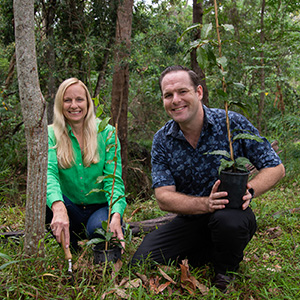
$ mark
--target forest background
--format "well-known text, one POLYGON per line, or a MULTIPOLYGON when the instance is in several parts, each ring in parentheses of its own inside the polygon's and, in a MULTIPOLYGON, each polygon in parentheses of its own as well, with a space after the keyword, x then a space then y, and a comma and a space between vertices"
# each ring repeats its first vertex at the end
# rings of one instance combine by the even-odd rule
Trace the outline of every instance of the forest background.
MULTIPOLYGON (((143 2, 135 1, 132 8, 132 18, 130 44, 117 44, 116 37, 117 21, 117 11, 118 1, 106 1, 44 0, 35 2, 35 21, 36 49, 41 90, 48 104, 48 123, 52 121, 52 107, 57 86, 66 78, 77 77, 87 84, 93 97, 97 96, 104 107, 104 115, 110 116, 115 108, 113 97, 117 85, 113 81, 117 63, 128 72, 129 83, 126 120, 122 142, 127 150, 124 168, 130 213, 135 205, 144 207, 144 212, 135 216, 136 220, 159 216, 158 210, 147 211, 145 203, 155 206, 151 189, 150 164, 150 153, 153 134, 169 119, 163 110, 158 83, 159 74, 169 65, 180 64, 192 68, 204 77, 207 90, 205 104, 211 107, 223 107, 223 101, 217 91, 221 88, 221 71, 213 63, 213 55, 218 56, 218 46, 214 46, 215 30, 205 32, 211 23, 215 27, 213 1, 188 2, 180 0, 143 2), (203 23, 202 31, 190 30, 183 34, 193 23, 203 23), (120 61, 116 59, 117 53, 126 53, 120 61), (203 41, 211 41, 210 46, 203 41)), ((245 103, 246 111, 240 111, 271 141, 278 140, 280 155, 286 167, 287 176, 282 182, 279 190, 290 190, 293 196, 287 208, 276 204, 269 213, 295 209, 300 206, 299 192, 300 124, 299 112, 300 104, 300 61, 299 57, 300 25, 300 2, 291 0, 233 0, 219 2, 219 24, 232 24, 231 31, 221 26, 222 50, 227 60, 227 81, 242 83, 246 89, 228 91, 231 99, 245 103)), ((16 207, 23 211, 26 195, 26 174, 27 164, 26 141, 19 97, 16 66, 13 6, 13 0, 0 0, 0 9, 0 179, 1 231, 22 229, 22 221, 13 224, 7 218, 7 213, 16 207)))

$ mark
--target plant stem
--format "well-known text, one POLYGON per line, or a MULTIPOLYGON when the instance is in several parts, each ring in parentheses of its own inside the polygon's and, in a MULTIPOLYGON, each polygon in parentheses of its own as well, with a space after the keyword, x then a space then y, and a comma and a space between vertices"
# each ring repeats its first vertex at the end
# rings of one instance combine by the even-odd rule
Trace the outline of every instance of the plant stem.
MULTIPOLYGON (((225 109, 226 117, 227 135, 229 144, 230 152, 230 156, 232 161, 234 161, 234 156, 232 144, 230 128, 230 122, 228 114, 228 109, 229 105, 227 99, 226 101, 225 99, 224 104, 225 109)), ((222 57, 222 48, 220 36, 218 18, 218 11, 217 2, 218 1, 214 0, 215 18, 217 35, 218 41, 219 53, 219 57, 222 57)), ((223 75, 222 80, 222 87, 225 94, 226 92, 226 85, 225 78, 223 75)), ((222 65, 220 63, 220 67, 222 71, 223 73, 224 71, 224 69, 222 65)))
MULTIPOLYGON (((113 175, 112 189, 110 199, 109 208, 107 224, 107 233, 109 233, 109 228, 111 217, 112 204, 113 200, 114 189, 115 181, 115 177, 117 166, 117 145, 118 147, 117 141, 118 125, 116 122, 115 129, 115 147, 114 164, 115 162, 113 175)), ((105 249, 107 252, 108 248, 108 241, 106 241, 105 244, 105 249)))

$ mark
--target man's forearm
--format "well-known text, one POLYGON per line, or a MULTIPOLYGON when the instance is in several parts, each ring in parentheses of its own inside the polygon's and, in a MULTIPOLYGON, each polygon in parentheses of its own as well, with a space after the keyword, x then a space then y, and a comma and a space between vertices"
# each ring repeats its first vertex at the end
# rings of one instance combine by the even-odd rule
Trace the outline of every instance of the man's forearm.
POLYGON ((254 190, 255 192, 255 197, 260 195, 264 193, 270 189, 279 182, 279 180, 283 178, 285 175, 285 169, 283 165, 283 164, 278 165, 278 166, 270 168, 265 168, 259 171, 259 172, 249 183, 254 190))
POLYGON ((167 191, 167 192, 156 194, 157 201, 161 210, 175 213, 180 214, 200 214, 207 213, 207 197, 200 197, 190 196, 176 192, 167 191))

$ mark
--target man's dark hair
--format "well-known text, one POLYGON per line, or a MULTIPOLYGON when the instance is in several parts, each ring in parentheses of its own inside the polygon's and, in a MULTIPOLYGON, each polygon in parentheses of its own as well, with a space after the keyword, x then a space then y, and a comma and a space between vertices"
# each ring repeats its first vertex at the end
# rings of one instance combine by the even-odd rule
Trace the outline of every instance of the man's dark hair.
POLYGON ((169 73, 179 71, 186 71, 188 74, 190 78, 191 82, 196 92, 197 88, 200 84, 199 78, 197 74, 193 71, 183 66, 179 65, 173 65, 175 66, 170 66, 165 69, 161 74, 160 78, 159 79, 159 86, 162 93, 162 91, 161 84, 164 77, 169 73))

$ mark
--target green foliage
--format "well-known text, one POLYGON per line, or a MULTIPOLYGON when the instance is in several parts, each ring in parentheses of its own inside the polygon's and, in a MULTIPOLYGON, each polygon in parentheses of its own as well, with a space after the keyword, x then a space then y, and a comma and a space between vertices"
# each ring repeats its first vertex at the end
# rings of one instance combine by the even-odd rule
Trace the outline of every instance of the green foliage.
MULTIPOLYGON (((225 297, 229 299, 242 299, 246 298, 261 299, 298 299, 300 295, 298 285, 300 278, 298 270, 300 254, 298 245, 300 241, 300 217, 296 209, 300 206, 300 195, 299 184, 293 187, 293 182, 289 181, 281 184, 264 195, 251 201, 256 215, 258 228, 256 233, 246 248, 244 258, 236 275, 236 280, 225 296, 212 286, 213 273, 208 265, 202 268, 191 268, 189 273, 208 289, 207 295, 202 295, 198 288, 192 296, 186 289, 181 289, 181 293, 176 293, 176 289, 180 286, 180 268, 174 265, 161 269, 178 284, 168 284, 173 292, 171 298, 178 299, 220 299, 225 297)), ((111 299, 118 299, 116 292, 122 290, 126 296, 132 299, 163 299, 170 297, 166 289, 157 295, 152 292, 149 284, 145 283, 127 288, 123 285, 119 286, 122 280, 135 280, 131 283, 140 281, 138 274, 142 274, 148 281, 152 278, 160 278, 160 284, 168 283, 157 268, 152 268, 148 262, 140 265, 137 271, 128 264, 145 234, 140 237, 136 236, 130 241, 126 237, 126 247, 122 259, 123 264, 121 270, 117 271, 115 265, 109 264, 105 267, 93 264, 93 256, 92 249, 84 244, 82 250, 78 253, 73 255, 73 261, 76 266, 73 271, 75 279, 74 284, 70 283, 63 251, 55 239, 46 236, 45 250, 46 258, 23 258, 23 238, 8 239, 6 243, 0 240, 0 298, 7 299, 19 299, 31 297, 49 299, 68 299, 72 297, 78 299, 100 299, 105 292, 110 292, 106 298, 111 299)), ((131 221, 136 221, 156 217, 163 214, 153 199, 147 202, 140 201, 129 206, 125 215, 125 220, 130 219, 132 211, 141 208, 131 221)), ((5 224, 11 227, 16 217, 13 210, 6 209, 4 213, 9 221, 5 224)), ((18 229, 24 228, 24 223, 22 223, 18 229)), ((298 172, 295 179, 300 180, 298 172)))
MULTIPOLYGON (((210 152, 205 154, 215 155, 219 155, 224 156, 230 160, 222 159, 220 161, 220 166, 218 171, 219 173, 223 170, 234 168, 232 169, 242 171, 247 171, 247 165, 251 165, 251 162, 245 157, 238 157, 233 159, 235 160, 231 160, 231 156, 230 153, 224 150, 218 150, 210 152)), ((232 142, 233 142, 240 139, 245 139, 254 140, 258 142, 262 142, 263 140, 259 137, 252 134, 246 133, 240 133, 234 136, 233 135, 232 142)))
POLYGON ((114 236, 113 235, 114 233, 109 231, 108 228, 107 224, 108 225, 107 221, 102 221, 102 228, 97 228, 94 233, 100 236, 102 237, 100 237, 94 238, 88 241, 87 244, 88 245, 93 245, 101 243, 109 243, 107 244, 111 247, 116 247, 123 248, 121 244, 121 241, 124 241, 118 239, 114 236))
MULTIPOLYGON (((276 128, 270 120, 280 119, 298 112, 300 107, 299 12, 299 2, 288 0, 278 1, 274 0, 266 1, 264 20, 264 29, 265 37, 263 45, 260 40, 260 19, 261 1, 224 1, 219 3, 219 19, 224 57, 218 59, 218 48, 212 37, 215 31, 215 14, 211 1, 202 1, 204 14, 201 29, 201 41, 193 41, 195 29, 201 25, 192 23, 192 7, 184 1, 157 1, 153 4, 135 0, 133 12, 133 23, 131 44, 129 105, 128 110, 128 141, 129 149, 128 187, 133 195, 151 196, 150 152, 153 135, 168 119, 163 109, 158 83, 158 78, 162 70, 167 66, 175 64, 190 66, 189 50, 193 47, 197 47, 199 65, 203 67, 209 92, 209 103, 211 107, 222 107, 224 99, 220 93, 222 87, 220 79, 225 75, 228 88, 226 92, 230 101, 245 103, 244 107, 236 107, 237 111, 244 114, 248 113, 247 118, 256 126, 261 92, 265 93, 265 101, 261 131, 262 135, 276 136, 281 141, 287 133, 286 127, 278 122, 276 128), (264 52, 265 90, 261 91, 261 81, 260 74, 262 49, 264 52), (278 86, 280 87, 286 111, 280 112, 278 86), (219 65, 226 66, 226 73, 220 71, 219 65), (243 84, 245 90, 238 88, 234 83, 243 84)), ((35 1, 36 36, 40 86, 47 101, 53 100, 56 88, 61 81, 72 76, 76 76, 87 84, 90 90, 94 92, 99 74, 104 73, 99 94, 105 117, 110 114, 111 86, 114 63, 112 57, 115 33, 116 1, 100 1, 82 1, 78 3, 67 1, 35 1), (51 66, 47 54, 50 45, 53 49, 54 62, 51 66), (51 8, 54 13, 51 19, 51 8), (49 21, 51 26, 47 27, 49 21)), ((11 84, 4 89, 9 66, 14 50, 13 0, 0 0, 0 7, 0 91, 0 159, 6 158, 12 172, 25 171, 26 167, 25 140, 19 103, 16 70, 11 84)))

